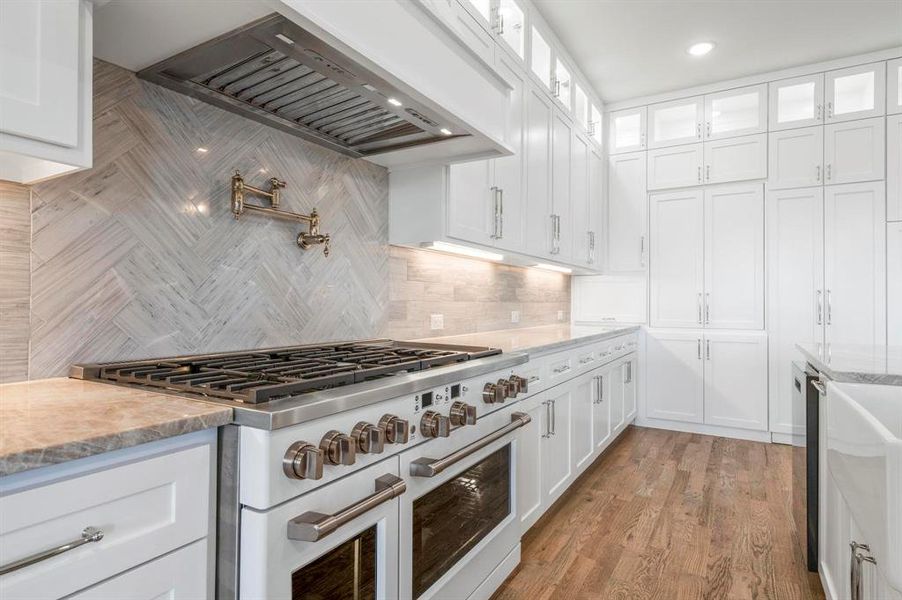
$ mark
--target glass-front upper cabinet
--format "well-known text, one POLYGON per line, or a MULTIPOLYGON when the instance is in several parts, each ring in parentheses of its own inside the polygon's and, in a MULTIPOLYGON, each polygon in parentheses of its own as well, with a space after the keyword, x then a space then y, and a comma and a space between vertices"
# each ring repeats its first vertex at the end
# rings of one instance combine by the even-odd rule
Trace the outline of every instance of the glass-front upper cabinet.
POLYGON ((552 92, 555 98, 565 107, 568 112, 572 110, 571 104, 572 90, 573 82, 571 72, 558 57, 555 61, 555 66, 552 92))
POLYGON ((824 119, 824 74, 817 74, 782 80, 770 83, 769 90, 769 130, 774 131, 822 124, 824 119))
POLYGON ((546 39, 536 26, 531 26, 531 33, 530 70, 547 89, 551 89, 551 63, 552 59, 550 46, 546 39))
POLYGON ((581 125, 583 131, 590 133, 590 110, 588 97, 579 83, 574 83, 574 103, 573 108, 577 122, 581 125))
POLYGON ((885 107, 885 86, 886 80, 885 63, 880 62, 827 72, 825 78, 826 122, 839 122, 883 115, 885 107))
POLYGON ((704 120, 705 106, 704 97, 699 96, 650 105, 648 109, 647 121, 648 137, 648 148, 654 148, 665 147, 694 142, 702 140, 702 124, 704 120))
POLYGON ((491 26, 492 24, 492 13, 491 0, 463 0, 468 9, 472 9, 471 12, 474 12, 485 21, 485 23, 491 26))
POLYGON ((608 150, 609 154, 613 154, 643 150, 646 146, 646 107, 640 107, 617 111, 609 113, 609 130, 608 150))
POLYGON ((898 58, 887 62, 887 93, 886 110, 887 114, 895 114, 902 113, 902 58, 898 58))
POLYGON ((591 137, 598 145, 602 145, 603 135, 602 114, 600 109, 593 103, 590 108, 590 113, 589 132, 591 137))
POLYGON ((712 94, 705 96, 705 139, 715 139, 767 132, 767 84, 761 84, 712 94))
POLYGON ((501 39, 521 60, 525 58, 525 47, 526 13, 516 0, 499 0, 497 12, 498 16, 496 31, 501 39))

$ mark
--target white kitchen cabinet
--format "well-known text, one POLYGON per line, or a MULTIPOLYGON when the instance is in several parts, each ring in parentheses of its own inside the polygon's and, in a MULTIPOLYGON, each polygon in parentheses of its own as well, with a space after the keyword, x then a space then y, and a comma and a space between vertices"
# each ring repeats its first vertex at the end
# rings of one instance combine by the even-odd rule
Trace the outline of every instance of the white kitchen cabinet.
POLYGON ((898 58, 887 62, 887 87, 886 110, 887 115, 897 114, 902 113, 902 58, 898 58))
POLYGON ((571 282, 572 312, 571 317, 574 322, 596 323, 610 321, 625 323, 647 323, 647 289, 645 273, 625 275, 598 275, 572 277, 571 282))
POLYGON ((902 346, 902 221, 887 223, 887 284, 888 312, 887 319, 888 345, 897 346, 902 346))
POLYGON ((612 434, 611 421, 611 380, 614 375, 609 364, 593 373, 593 378, 597 378, 597 392, 592 405, 592 433, 595 452, 600 452, 608 443, 611 439, 612 434))
POLYGON ((575 119, 584 134, 591 136, 591 128, 590 123, 591 119, 589 99, 584 89, 579 83, 574 83, 573 112, 575 119))
POLYGON ((879 62, 826 72, 825 79, 826 123, 847 121, 883 115, 885 110, 885 91, 886 75, 884 62, 879 62))
POLYGON ((645 269, 647 196, 646 185, 646 153, 642 151, 608 156, 608 171, 607 258, 607 270, 612 273, 641 271, 645 269))
POLYGON ((547 37, 536 25, 531 25, 530 48, 530 59, 529 64, 531 72, 539 83, 547 90, 552 90, 552 50, 547 37))
POLYGON ((646 149, 646 128, 647 110, 645 106, 636 108, 622 110, 609 113, 608 118, 608 151, 611 155, 625 152, 631 152, 646 149))
POLYGON ((823 185, 823 153, 824 127, 814 126, 771 132, 769 136, 768 149, 768 190, 775 190, 823 185))
POLYGON ((881 117, 830 124, 825 127, 824 159, 826 184, 841 184, 863 181, 880 180, 884 179, 885 143, 885 119, 881 117))
POLYGON ((555 58, 555 64, 552 83, 552 94, 557 100, 562 108, 569 114, 572 110, 572 94, 573 80, 570 68, 559 58, 555 58))
POLYGON ((672 192, 654 193, 649 196, 650 224, 650 322, 653 327, 696 327, 702 325, 702 298, 704 291, 704 209, 703 193, 701 189, 689 189, 672 192))
POLYGON ((602 111, 594 102, 590 104, 590 118, 589 122, 590 126, 590 135, 593 141, 600 149, 603 143, 603 130, 602 111))
POLYGON ((824 73, 813 74, 809 75, 776 81, 769 84, 769 131, 775 131, 824 124, 824 73))
POLYGON ((702 140, 702 125, 705 114, 705 97, 699 96, 661 103, 648 106, 647 110, 648 148, 659 148, 676 145, 690 143, 702 140))
POLYGON ((497 8, 498 22, 496 28, 498 36, 503 43, 503 47, 508 49, 521 61, 525 60, 526 38, 526 7, 517 0, 499 0, 497 8))
POLYGON ((552 212, 556 220, 551 253, 557 260, 567 261, 573 257, 574 247, 574 242, 572 234, 573 226, 571 207, 572 124, 560 111, 552 111, 551 145, 551 156, 552 212))
POLYGON ((646 336, 646 359, 645 370, 646 402, 646 417, 660 419, 693 423, 702 423, 704 419, 704 365, 702 357, 703 338, 701 333, 648 330, 646 336))
POLYGON ((545 256, 552 250, 553 220, 551 202, 551 117, 553 109, 550 100, 537 89, 530 87, 527 91, 526 124, 526 225, 525 245, 528 253, 534 256, 545 256))
POLYGON ((825 223, 825 306, 826 342, 836 344, 886 345, 886 259, 885 192, 883 182, 870 182, 825 187, 824 217, 825 223))
POLYGON ((704 195, 704 216, 705 226, 704 249, 705 260, 704 279, 704 323, 706 328, 739 329, 762 329, 764 324, 764 203, 762 186, 758 184, 737 184, 706 188, 704 195))
POLYGON ((711 94, 705 96, 705 138, 711 140, 767 132, 767 83, 753 86, 739 88, 711 94))
POLYGON ((625 423, 624 396, 625 390, 623 360, 617 360, 611 367, 610 373, 611 373, 609 386, 610 408, 610 419, 612 432, 616 434, 622 429, 625 423))
POLYGON ((93 6, 90 2, 77 0, 4 0, 0 5, 0 142, 0 179, 24 183, 31 183, 59 174, 92 166, 92 18, 93 6))
POLYGON ((602 215, 605 209, 604 196, 604 160, 601 150, 597 147, 591 147, 589 155, 589 222, 591 226, 590 247, 590 256, 589 267, 600 270, 605 260, 603 253, 604 225, 602 221, 602 215))
POLYGON ((482 61, 489 65, 494 64, 496 45, 491 24, 492 18, 492 11, 490 7, 490 0, 462 0, 453 7, 453 28, 465 46, 478 55, 482 61))
POLYGON ((801 342, 824 343, 824 300, 823 296, 824 254, 823 186, 782 190, 767 190, 767 317, 769 374, 770 430, 779 433, 805 435, 804 406, 794 407, 789 382, 792 375, 792 361, 799 357, 795 344, 801 342))
POLYGON ((494 217, 494 204, 497 200, 497 193, 492 181, 492 162, 488 160, 451 164, 449 168, 448 236, 489 246, 494 243, 494 231, 497 227, 494 217))
POLYGON ((709 141, 704 142, 704 183, 721 183, 757 179, 764 179, 767 175, 767 133, 709 141))
POLYGON ((647 152, 647 190, 655 190, 693 186, 703 184, 704 147, 702 143, 652 149, 647 152))
POLYGON ((570 182, 570 204, 571 224, 570 235, 572 239, 573 249, 572 259, 574 263, 589 266, 594 261, 596 228, 590 215, 589 170, 591 159, 591 145, 588 139, 582 135, 574 132, 572 136, 570 182))
POLYGON ((902 114, 886 117, 886 155, 887 213, 887 221, 902 221, 902 114))
POLYGON ((625 422, 629 423, 636 417, 637 411, 637 377, 638 361, 634 356, 625 361, 622 366, 623 384, 623 404, 624 418, 625 422))
POLYGON ((500 53, 495 65, 499 72, 512 86, 508 109, 505 113, 507 119, 505 140, 514 152, 511 156, 500 157, 492 160, 493 170, 493 184, 496 189, 499 215, 497 230, 495 236, 495 247, 516 252, 527 252, 524 232, 526 216, 525 181, 524 165, 526 160, 525 143, 525 96, 529 83, 525 70, 514 61, 500 53))
POLYGON ((571 451, 572 469, 575 475, 579 475, 591 463, 594 456, 593 432, 594 424, 591 416, 599 395, 597 384, 598 368, 580 376, 573 380, 572 386, 571 437, 571 451))
POLYGON ((543 446, 541 454, 543 505, 549 506, 566 490, 574 475, 571 457, 571 409, 574 392, 574 379, 567 383, 549 390, 545 406, 546 436, 543 440, 543 446))
POLYGON ((705 424, 763 431, 767 429, 767 337, 765 333, 746 333, 706 332, 704 339, 704 420, 705 424))
POLYGON ((532 421, 522 427, 518 439, 517 496, 518 509, 522 533, 526 532, 542 514, 544 497, 542 475, 542 455, 545 449, 548 436, 548 427, 547 392, 542 392, 526 399, 521 405, 519 410, 529 415, 532 421))

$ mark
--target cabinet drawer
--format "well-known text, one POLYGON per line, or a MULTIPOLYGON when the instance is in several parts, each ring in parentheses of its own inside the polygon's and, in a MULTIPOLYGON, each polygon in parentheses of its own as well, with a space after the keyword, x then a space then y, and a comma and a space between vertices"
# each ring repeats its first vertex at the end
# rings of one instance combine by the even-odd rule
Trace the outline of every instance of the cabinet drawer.
POLYGON ((0 576, 0 598, 56 598, 82 589, 208 535, 211 451, 210 445, 201 445, 17 492, 0 498, 0 564, 5 565, 81 539, 84 528, 93 527, 103 531, 103 538, 0 576))
POLYGON ((71 596, 70 600, 152 600, 163 598, 174 600, 198 600, 212 597, 208 588, 207 561, 207 540, 199 540, 186 547, 71 596))
POLYGON ((549 387, 547 367, 544 359, 540 358, 538 359, 530 359, 528 363, 515 369, 514 373, 526 379, 528 383, 528 397, 533 396, 543 391, 549 387))
POLYGON ((575 353, 575 364, 577 372, 583 372, 591 369, 598 365, 599 357, 598 352, 600 348, 594 348, 590 349, 582 348, 575 353))
POLYGON ((549 362, 546 370, 548 374, 548 380, 550 385, 555 385, 574 376, 574 366, 576 353, 554 356, 549 362))

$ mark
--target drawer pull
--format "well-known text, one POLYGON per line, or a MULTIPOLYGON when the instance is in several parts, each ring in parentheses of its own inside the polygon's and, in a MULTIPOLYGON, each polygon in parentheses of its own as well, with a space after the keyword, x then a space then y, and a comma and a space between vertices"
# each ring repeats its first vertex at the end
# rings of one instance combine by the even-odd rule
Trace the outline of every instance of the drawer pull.
POLYGON ((68 542, 52 549, 40 552, 0 567, 0 576, 4 575, 75 549, 89 543, 98 542, 103 539, 104 535, 102 530, 95 527, 89 526, 82 531, 79 539, 68 542))
POLYGON ((553 372, 556 374, 560 374, 566 372, 570 370, 570 366, 568 365, 564 365, 554 369, 553 372))
POLYGON ((579 363, 582 364, 586 364, 592 362, 594 362, 594 358, 592 357, 587 356, 580 359, 579 358, 579 363))
POLYGON ((387 474, 375 479, 375 493, 333 514, 325 514, 313 511, 307 512, 289 521, 288 526, 288 538, 294 540, 313 542, 320 540, 359 516, 383 503, 403 494, 406 490, 406 483, 400 478, 392 474, 387 474))

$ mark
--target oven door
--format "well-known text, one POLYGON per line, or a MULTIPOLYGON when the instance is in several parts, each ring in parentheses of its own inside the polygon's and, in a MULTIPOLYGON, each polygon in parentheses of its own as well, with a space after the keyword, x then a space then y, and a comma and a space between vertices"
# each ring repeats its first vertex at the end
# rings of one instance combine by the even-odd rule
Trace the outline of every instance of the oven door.
POLYGON ((400 598, 443 598, 464 599, 472 596, 489 576, 499 584, 519 561, 519 528, 517 520, 516 483, 517 431, 530 420, 528 415, 507 409, 480 418, 477 425, 454 430, 449 438, 437 439, 401 454, 401 471, 408 485, 407 493, 400 500, 400 598))
POLYGON ((398 597, 397 569, 399 496, 403 496, 406 485, 398 476, 398 458, 392 457, 267 511, 243 507, 241 516, 240 599, 345 600, 394 599, 398 597))

